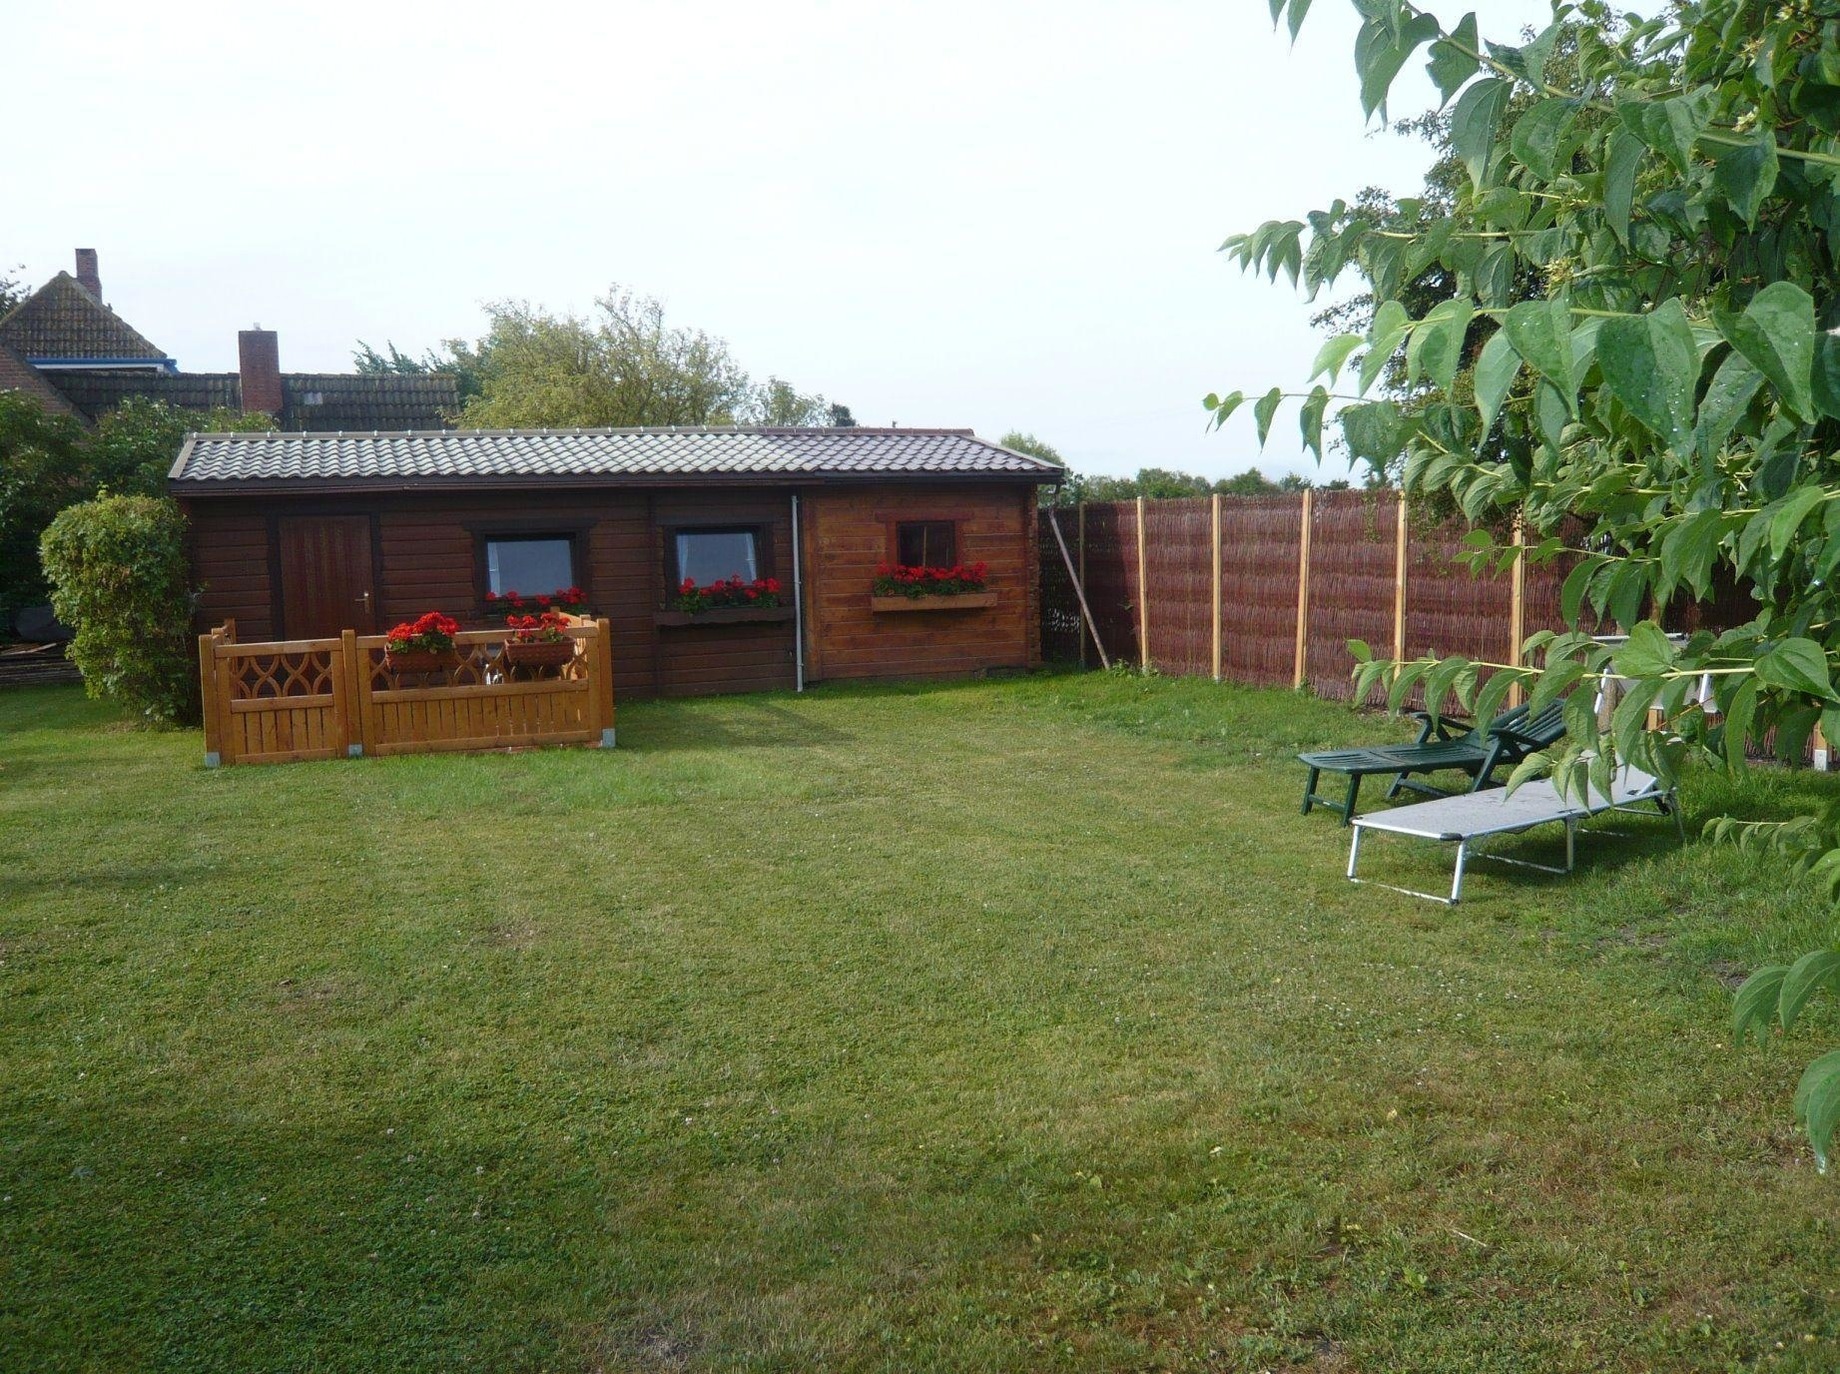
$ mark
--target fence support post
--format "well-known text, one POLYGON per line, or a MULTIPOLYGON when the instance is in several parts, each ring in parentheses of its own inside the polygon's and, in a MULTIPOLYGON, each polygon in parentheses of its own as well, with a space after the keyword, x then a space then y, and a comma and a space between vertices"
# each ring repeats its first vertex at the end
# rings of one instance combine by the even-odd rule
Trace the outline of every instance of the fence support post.
POLYGON ((1306 679, 1308 618, 1308 607, 1310 584, 1310 562, 1313 508, 1313 489, 1306 487, 1302 495, 1299 553, 1299 568, 1293 685, 1293 689, 1302 689, 1306 679))
MULTIPOLYGON (((1077 505, 1078 580, 1083 599, 1087 575, 1086 548, 1086 526, 1087 520, 1086 503, 1082 500, 1077 505)), ((1089 627, 1083 618, 1080 639, 1080 662, 1083 669, 1088 666, 1087 640, 1089 632, 1089 627)))
MULTIPOLYGON (((1525 637, 1525 525, 1517 515, 1513 529, 1514 552, 1511 575, 1511 593, 1508 662, 1518 667, 1522 661, 1522 647, 1525 637)), ((1520 706, 1524 694, 1518 681, 1510 689, 1509 706, 1520 706)))
POLYGON ((1831 757, 1828 743, 1821 727, 1817 724, 1813 729, 1811 738, 1813 767, 1817 771, 1824 772, 1829 771, 1831 757))
POLYGON ((1149 627, 1145 498, 1139 495, 1136 499, 1136 516, 1139 612, 1140 668, 1147 672, 1152 664, 1148 632, 1149 627))
POLYGON ((610 626, 606 617, 595 620, 595 645, 590 671, 593 679, 592 690, 597 706, 598 721, 600 726, 600 747, 613 749, 616 740, 610 626))
POLYGON ((1405 493, 1402 488, 1398 494, 1396 526, 1396 551, 1394 577, 1395 599, 1393 633, 1393 658, 1395 662, 1403 661, 1406 653, 1406 614, 1408 513, 1405 493))
POLYGON ((1222 608, 1223 589, 1222 584, 1222 495, 1216 491, 1211 500, 1211 574, 1212 596, 1212 674, 1214 682, 1221 682, 1223 675, 1222 608))
POLYGON ((356 712, 354 708, 357 694, 357 668, 358 656, 355 630, 347 628, 341 632, 339 668, 334 674, 335 715, 338 720, 344 751, 347 757, 361 757, 364 751, 356 712))
POLYGON ((211 634, 202 634, 198 637, 202 720, 205 739, 205 765, 211 769, 221 765, 221 729, 218 711, 215 666, 215 637, 211 634))

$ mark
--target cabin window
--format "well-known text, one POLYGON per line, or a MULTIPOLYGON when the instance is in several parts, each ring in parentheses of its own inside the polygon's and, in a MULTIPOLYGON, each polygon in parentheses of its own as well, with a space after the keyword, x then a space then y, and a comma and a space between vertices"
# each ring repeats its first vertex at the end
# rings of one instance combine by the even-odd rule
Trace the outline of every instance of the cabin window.
POLYGON ((750 583, 761 576, 758 530, 751 527, 677 529, 672 536, 673 586, 689 579, 702 587, 733 576, 750 583))
POLYGON ((578 585, 574 564, 574 541, 566 535, 492 537, 485 540, 487 590, 495 594, 517 591, 529 595, 545 595, 553 591, 578 585))
POLYGON ((898 522, 896 526, 896 563, 910 567, 952 567, 957 561, 955 522, 948 520, 898 522))

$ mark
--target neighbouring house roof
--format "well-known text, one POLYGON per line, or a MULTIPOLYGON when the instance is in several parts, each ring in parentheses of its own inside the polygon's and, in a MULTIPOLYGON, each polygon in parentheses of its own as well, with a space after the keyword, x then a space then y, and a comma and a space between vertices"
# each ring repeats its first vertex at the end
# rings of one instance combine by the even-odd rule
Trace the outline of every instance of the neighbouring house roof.
POLYGON ((78 413, 71 403, 47 381, 43 375, 14 350, 0 343, 0 392, 16 391, 32 399, 49 414, 74 415, 78 413))
POLYGON ((0 344, 5 344, 34 366, 69 364, 100 366, 110 363, 131 367, 159 366, 171 370, 175 362, 66 272, 60 272, 0 319, 0 344))
POLYGON ((199 434, 189 437, 169 475, 172 490, 189 496, 245 490, 358 490, 386 488, 648 485, 881 481, 943 478, 1058 484, 1063 474, 1061 467, 979 438, 969 430, 928 429, 699 427, 589 430, 411 431, 392 433, 301 433, 199 434))
MULTIPOLYGON (((374 429, 432 429, 448 423, 460 407, 457 378, 451 374, 343 374, 285 373, 281 375, 283 410, 276 422, 281 430, 374 429)), ((238 373, 171 373, 74 369, 60 369, 46 374, 46 380, 84 414, 96 420, 132 397, 143 397, 190 410, 241 409, 242 399, 238 373)))

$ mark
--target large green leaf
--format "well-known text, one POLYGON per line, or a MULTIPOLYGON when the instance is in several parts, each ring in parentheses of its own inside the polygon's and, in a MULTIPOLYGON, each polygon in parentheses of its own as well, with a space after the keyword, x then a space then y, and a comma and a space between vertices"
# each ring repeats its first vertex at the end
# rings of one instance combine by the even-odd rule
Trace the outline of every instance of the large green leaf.
POLYGON ((1699 369, 1699 356, 1693 333, 1678 299, 1670 299, 1645 316, 1620 317, 1606 321, 1598 337, 1598 364, 1610 389, 1636 419, 1678 454, 1690 454, 1694 449, 1694 395, 1699 369))
POLYGON ((1395 300, 1386 300, 1376 309, 1368 334, 1369 347, 1362 361, 1359 382, 1359 392, 1364 395, 1399 348, 1410 322, 1408 313, 1403 305, 1395 300))
POLYGON ((1448 391, 1461 364, 1465 337, 1474 312, 1467 299, 1454 299, 1440 302, 1414 328, 1407 355, 1408 381, 1415 381, 1419 375, 1426 375, 1441 389, 1448 391))
POLYGON ((1464 15, 1448 38, 1437 41, 1430 49, 1427 69, 1441 96, 1440 107, 1447 104, 1455 93, 1478 72, 1479 64, 1476 54, 1481 51, 1476 14, 1471 12, 1464 15))
POLYGON ((1673 669, 1677 651, 1662 629, 1652 621, 1643 621, 1633 626, 1625 642, 1616 650, 1612 661, 1618 675, 1628 678, 1657 678, 1673 669))
POLYGON ((1523 363, 1504 330, 1497 330, 1484 346, 1475 367, 1474 384, 1477 405, 1481 415, 1484 443, 1523 363))
POLYGON ((1265 446, 1274 416, 1282 402, 1284 393, 1280 387, 1274 387, 1254 404, 1254 413, 1259 444, 1261 449, 1265 446))
POLYGON ((1789 408, 1800 418, 1813 418, 1812 378, 1816 332, 1814 299, 1801 287, 1789 281, 1777 281, 1759 291, 1741 315, 1720 317, 1719 328, 1732 345, 1756 366, 1775 387, 1789 408))
POLYGON ((1332 382, 1338 378, 1341 369, 1352 354, 1360 349, 1365 342, 1360 335, 1346 334, 1331 338, 1324 343, 1317 354, 1313 368, 1308 380, 1313 381, 1320 376, 1328 376, 1332 382))
POLYGON ((1797 1117, 1804 1125, 1815 1154, 1818 1170, 1824 1174, 1828 1169, 1833 1137, 1836 1127, 1840 1125, 1840 1049, 1823 1055, 1808 1065, 1798 1084, 1794 1101, 1797 1117))
POLYGON ((1812 371, 1812 398, 1816 408, 1822 415, 1832 418, 1840 418, 1840 338, 1829 332, 1824 331, 1817 336, 1815 361, 1812 371))
POLYGON ((1497 126, 1512 89, 1511 83, 1504 79, 1492 77, 1477 81, 1466 88, 1452 111, 1451 122, 1452 149, 1467 169, 1473 183, 1479 188, 1484 178, 1495 142, 1497 126))
POLYGON ((1396 457, 1404 443, 1405 428, 1397 405, 1389 400, 1345 406, 1338 414, 1351 457, 1385 463, 1396 457))
POLYGON ((1732 1024, 1734 1039, 1741 1039, 1753 1033, 1759 1044, 1764 1043, 1776 1019, 1780 991, 1788 970, 1787 966, 1774 965, 1758 968, 1735 993, 1732 1024))
POLYGON ((1503 321, 1503 328, 1515 350, 1526 362, 1558 389, 1570 412, 1575 413, 1574 364, 1570 309, 1559 299, 1522 302, 1509 310, 1503 321))
POLYGON ((1779 642, 1757 659, 1755 669, 1757 676, 1765 683, 1795 692, 1804 692, 1830 700, 1840 700, 1833 691, 1825 652, 1819 643, 1803 637, 1794 637, 1779 642))
POLYGON ((1627 247, 1636 180, 1643 158, 1645 146, 1641 139, 1627 130, 1619 129, 1612 133, 1607 146, 1604 177, 1604 202, 1607 221, 1620 242, 1627 247))
POLYGON ((1560 157, 1567 152, 1566 139, 1578 109, 1577 101, 1563 98, 1547 98, 1535 104, 1517 120, 1511 134, 1510 147, 1515 157, 1543 180, 1551 180, 1557 175, 1560 157))
POLYGON ((1389 23, 1384 16, 1369 17, 1357 36, 1355 54, 1356 67, 1360 78, 1363 110, 1369 116, 1384 106, 1393 80, 1418 47, 1439 37, 1442 30, 1435 16, 1420 12, 1401 23, 1389 23))
POLYGON ((1315 386, 1303 403, 1300 413, 1300 431, 1304 446, 1313 452, 1320 463, 1323 456, 1323 432, 1326 410, 1330 400, 1330 393, 1322 385, 1315 386))
POLYGON ((1707 456, 1715 455, 1744 415, 1764 380, 1763 374, 1741 353, 1733 349, 1723 360, 1700 404, 1697 425, 1697 439, 1700 452, 1707 456))
POLYGON ((1779 1001, 1779 1021, 1785 1031, 1792 1027, 1811 997, 1823 984, 1833 982, 1840 973, 1840 951, 1828 949, 1811 952, 1796 961, 1787 972, 1782 985, 1779 1001))
POLYGON ((1780 170, 1775 134, 1768 129, 1758 131, 1741 147, 1724 150, 1719 157, 1714 174, 1714 183, 1734 212, 1748 225, 1754 225, 1761 206, 1775 186, 1780 170))

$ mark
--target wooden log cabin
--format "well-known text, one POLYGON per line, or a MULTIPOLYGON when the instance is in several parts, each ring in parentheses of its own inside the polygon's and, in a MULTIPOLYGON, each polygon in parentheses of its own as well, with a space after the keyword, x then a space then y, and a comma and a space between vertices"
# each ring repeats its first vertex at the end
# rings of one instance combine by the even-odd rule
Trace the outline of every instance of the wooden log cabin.
POLYGON ((200 628, 235 618, 239 640, 315 638, 348 629, 371 634, 436 608, 475 626, 498 624, 495 596, 580 587, 588 610, 610 620, 616 690, 627 695, 684 695, 789 688, 823 680, 946 677, 1036 666, 1040 659, 1036 488, 1060 481, 1060 468, 957 430, 846 428, 658 428, 598 430, 196 434, 186 441, 168 484, 189 514, 200 628), (987 564, 985 595, 928 598, 901 606, 871 596, 879 564, 987 564), (779 606, 687 614, 677 607, 677 587, 686 576, 701 584, 731 575, 780 581, 779 606))

